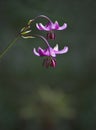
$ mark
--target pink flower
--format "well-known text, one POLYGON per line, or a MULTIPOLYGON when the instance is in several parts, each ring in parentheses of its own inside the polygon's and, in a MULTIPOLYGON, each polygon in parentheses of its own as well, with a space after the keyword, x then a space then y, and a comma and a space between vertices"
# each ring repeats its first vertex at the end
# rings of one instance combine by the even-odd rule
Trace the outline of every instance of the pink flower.
POLYGON ((48 31, 57 30, 63 30, 67 28, 67 24, 65 22, 61 27, 58 22, 59 21, 55 21, 55 23, 54 23, 50 21, 51 22, 48 22, 45 26, 41 23, 38 24, 37 22, 36 27, 40 30, 48 31))
POLYGON ((49 46, 48 47, 47 49, 43 49, 40 47, 39 46, 37 52, 35 48, 34 47, 33 51, 36 56, 44 57, 45 56, 48 58, 44 59, 43 64, 43 65, 48 68, 49 66, 52 67, 56 67, 56 55, 61 54, 67 53, 68 51, 68 47, 66 46, 61 50, 58 49, 58 44, 53 48, 49 46))
POLYGON ((61 27, 58 22, 59 21, 55 21, 54 24, 50 19, 50 18, 44 15, 41 15, 37 17, 39 17, 44 18, 48 20, 48 23, 45 25, 44 25, 41 23, 36 23, 36 26, 38 30, 43 30, 48 32, 47 35, 47 39, 55 39, 54 29, 55 30, 63 30, 67 28, 67 23, 64 23, 61 27))

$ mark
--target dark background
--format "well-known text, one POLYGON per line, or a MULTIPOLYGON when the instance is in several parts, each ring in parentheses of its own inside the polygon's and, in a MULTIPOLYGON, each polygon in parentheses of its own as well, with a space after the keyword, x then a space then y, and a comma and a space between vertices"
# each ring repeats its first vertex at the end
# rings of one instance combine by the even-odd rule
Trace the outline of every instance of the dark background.
MULTIPOLYGON (((68 24, 68 28, 63 31, 56 31, 56 39, 51 45, 53 46, 58 43, 60 48, 63 48, 63 46, 68 45, 69 47, 69 52, 63 55, 57 56, 57 67, 54 69, 51 68, 47 69, 42 67, 42 63, 43 59, 35 56, 32 52, 33 47, 43 46, 43 42, 39 39, 26 39, 20 38, 16 43, 7 53, 0 61, 0 130, 36 130, 43 129, 68 130, 96 130, 96 57, 96 0, 58 0, 11 0, 3 1, 5 0, 0 0, 0 52, 14 39, 21 28, 25 26, 28 21, 38 15, 42 14, 46 15, 54 21, 56 20, 62 25, 64 21, 68 24)), ((37 33, 37 29, 33 28, 32 32, 37 33)))

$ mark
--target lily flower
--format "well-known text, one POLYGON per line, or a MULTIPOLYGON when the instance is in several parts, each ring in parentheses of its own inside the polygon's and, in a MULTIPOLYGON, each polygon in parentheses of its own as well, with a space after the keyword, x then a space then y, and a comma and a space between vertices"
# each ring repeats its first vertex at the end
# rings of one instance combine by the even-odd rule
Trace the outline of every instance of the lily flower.
POLYGON ((41 15, 37 17, 43 17, 47 19, 48 21, 49 22, 45 25, 44 25, 41 23, 36 23, 36 26, 38 30, 43 30, 48 32, 47 35, 47 39, 55 39, 54 29, 55 30, 63 30, 67 28, 67 23, 64 23, 61 27, 58 22, 59 21, 55 21, 54 24, 48 17, 44 15, 41 15))
POLYGON ((55 21, 55 23, 54 23, 52 21, 48 22, 45 26, 41 23, 37 24, 39 23, 36 23, 36 27, 40 30, 48 31, 57 30, 63 30, 67 28, 67 23, 64 23, 61 27, 58 22, 59 21, 55 21))
POLYGON ((47 47, 49 48, 43 49, 40 47, 39 46, 37 52, 35 48, 34 47, 33 51, 36 56, 42 57, 46 56, 48 58, 44 59, 43 63, 43 67, 44 65, 47 69, 49 66, 54 68, 55 66, 56 68, 56 55, 61 54, 67 53, 68 51, 68 47, 66 46, 61 50, 58 49, 58 44, 55 44, 57 45, 53 48, 50 46, 47 47))

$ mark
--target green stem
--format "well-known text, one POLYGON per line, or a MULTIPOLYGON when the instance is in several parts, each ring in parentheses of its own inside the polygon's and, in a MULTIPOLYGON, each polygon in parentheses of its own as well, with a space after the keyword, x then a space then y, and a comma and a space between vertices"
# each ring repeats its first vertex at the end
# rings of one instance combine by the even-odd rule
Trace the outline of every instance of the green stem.
POLYGON ((0 60, 7 52, 14 44, 16 42, 20 35, 18 35, 10 44, 6 47, 0 55, 0 60))

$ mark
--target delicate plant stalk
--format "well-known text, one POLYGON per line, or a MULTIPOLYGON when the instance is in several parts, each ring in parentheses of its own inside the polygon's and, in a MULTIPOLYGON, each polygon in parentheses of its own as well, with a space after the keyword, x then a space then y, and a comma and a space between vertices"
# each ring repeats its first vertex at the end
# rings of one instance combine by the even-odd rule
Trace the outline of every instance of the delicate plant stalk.
POLYGON ((15 43, 18 39, 20 35, 19 35, 10 43, 9 44, 3 51, 0 55, 0 60, 7 52, 15 43))
POLYGON ((40 15, 36 17, 35 16, 34 20, 38 18, 44 18, 48 20, 50 22, 52 22, 50 18, 44 15, 40 15))
POLYGON ((35 34, 32 35, 32 36, 40 38, 45 42, 48 47, 50 47, 49 43, 46 38, 41 35, 35 34))

